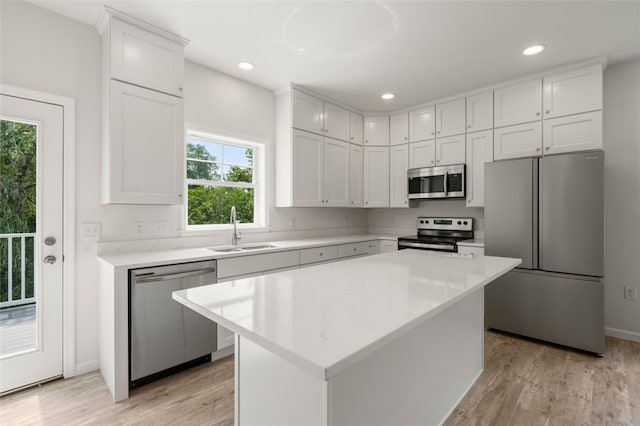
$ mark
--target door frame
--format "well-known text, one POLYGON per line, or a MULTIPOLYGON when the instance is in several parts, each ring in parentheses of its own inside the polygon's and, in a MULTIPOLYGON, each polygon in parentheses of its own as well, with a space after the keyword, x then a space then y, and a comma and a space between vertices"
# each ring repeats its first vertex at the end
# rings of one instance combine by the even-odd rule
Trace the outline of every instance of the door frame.
POLYGON ((34 101, 58 105, 63 108, 63 249, 63 340, 62 344, 63 352, 63 377, 68 378, 76 375, 75 344, 75 103, 74 99, 0 83, 0 93, 7 95, 34 101))

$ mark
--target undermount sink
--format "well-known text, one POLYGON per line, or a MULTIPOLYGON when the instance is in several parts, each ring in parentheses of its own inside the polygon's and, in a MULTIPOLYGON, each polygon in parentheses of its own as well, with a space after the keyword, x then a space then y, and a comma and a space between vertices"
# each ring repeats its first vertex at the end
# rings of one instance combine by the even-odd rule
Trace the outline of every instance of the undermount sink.
POLYGON ((231 252, 238 252, 256 250, 275 248, 277 245, 269 244, 253 244, 249 245, 229 246, 208 247, 208 249, 213 251, 226 253, 231 252))

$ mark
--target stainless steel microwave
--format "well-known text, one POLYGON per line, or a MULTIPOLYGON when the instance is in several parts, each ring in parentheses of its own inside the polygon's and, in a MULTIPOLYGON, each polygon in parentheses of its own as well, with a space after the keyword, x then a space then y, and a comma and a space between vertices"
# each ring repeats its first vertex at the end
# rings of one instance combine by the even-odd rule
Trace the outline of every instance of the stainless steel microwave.
POLYGON ((457 165, 408 169, 408 176, 409 199, 431 199, 454 198, 465 198, 465 164, 455 164, 457 165))

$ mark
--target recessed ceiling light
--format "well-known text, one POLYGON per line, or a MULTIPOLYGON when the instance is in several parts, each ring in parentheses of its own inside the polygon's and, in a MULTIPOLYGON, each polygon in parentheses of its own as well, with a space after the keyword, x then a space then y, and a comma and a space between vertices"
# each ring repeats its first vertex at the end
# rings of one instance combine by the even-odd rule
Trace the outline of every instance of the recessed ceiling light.
POLYGON ((381 98, 384 100, 390 100, 394 98, 395 96, 395 94, 391 93, 385 93, 381 95, 381 98))
POLYGON ((240 62, 239 64, 238 62, 238 67, 243 70, 251 70, 255 67, 254 66, 252 63, 248 62, 240 62))
POLYGON ((545 45, 540 44, 538 45, 533 45, 525 49, 522 53, 523 55, 527 55, 528 56, 537 54, 541 52, 545 49, 545 45))

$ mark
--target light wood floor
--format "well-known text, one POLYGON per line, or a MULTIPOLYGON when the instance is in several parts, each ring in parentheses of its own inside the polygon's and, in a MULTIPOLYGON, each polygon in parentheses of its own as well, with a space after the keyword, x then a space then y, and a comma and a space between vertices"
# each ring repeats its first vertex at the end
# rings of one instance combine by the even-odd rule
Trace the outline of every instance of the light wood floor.
MULTIPOLYGON (((485 337, 485 371, 447 421, 445 425, 640 425, 640 343, 607 337, 607 351, 604 358, 500 333, 486 332, 485 337)), ((169 424, 192 425, 233 425, 233 356, 210 364, 200 366, 134 390, 128 400, 114 405, 99 373, 95 372, 0 398, 0 425, 46 424, 51 425, 107 424, 112 425, 162 425, 169 424)))

